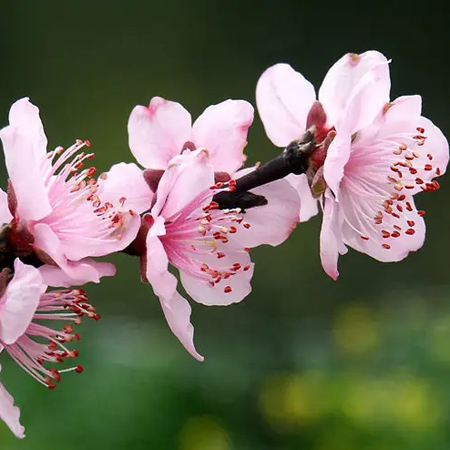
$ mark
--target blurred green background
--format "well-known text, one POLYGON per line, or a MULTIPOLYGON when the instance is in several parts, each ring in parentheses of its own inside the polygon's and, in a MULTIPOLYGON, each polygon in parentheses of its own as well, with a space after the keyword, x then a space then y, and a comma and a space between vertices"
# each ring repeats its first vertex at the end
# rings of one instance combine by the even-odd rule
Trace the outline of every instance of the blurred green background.
MULTIPOLYGON (((79 362, 87 369, 82 375, 67 374, 54 392, 43 389, 2 354, 2 380, 19 404, 28 437, 19 441, 0 423, 0 450, 64 448, 73 449, 232 450, 448 450, 450 446, 450 347, 449 208, 450 188, 444 176, 438 193, 420 195, 416 203, 427 212, 428 238, 423 249, 397 264, 382 264, 353 251, 340 259, 340 279, 334 283, 322 270, 318 259, 320 217, 299 226, 288 241, 278 248, 259 248, 252 253, 257 266, 251 295, 240 304, 226 308, 192 305, 197 349, 207 358, 203 364, 191 358, 169 331, 151 288, 139 283, 138 261, 124 255, 115 256, 119 276, 88 287, 89 296, 103 315, 100 323, 83 323, 79 362)), ((289 62, 318 87, 328 68, 345 53, 377 49, 391 58, 392 96, 419 93, 424 97, 424 113, 448 134, 450 85, 448 26, 442 2, 396 1, 383 2, 251 1, 182 1, 2 0, 0 18, 0 125, 6 124, 9 107, 17 99, 26 95, 39 106, 51 147, 71 144, 75 138, 89 139, 96 154, 96 167, 102 172, 118 161, 134 161, 127 147, 126 123, 131 109, 157 95, 180 102, 196 117, 209 105, 230 98, 244 98, 254 104, 255 83, 264 69, 277 62, 289 62)), ((256 117, 246 152, 251 163, 269 158, 276 153, 256 117)))

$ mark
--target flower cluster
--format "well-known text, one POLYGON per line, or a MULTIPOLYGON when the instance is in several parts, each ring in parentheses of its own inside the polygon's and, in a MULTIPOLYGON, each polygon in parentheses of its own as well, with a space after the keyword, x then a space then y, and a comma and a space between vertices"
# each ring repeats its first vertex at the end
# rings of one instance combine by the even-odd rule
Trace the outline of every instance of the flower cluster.
MULTIPOLYGON (((323 269, 336 280, 338 256, 351 247, 380 261, 398 261, 423 245, 425 234, 424 212, 416 209, 413 196, 420 191, 432 192, 440 187, 435 178, 445 172, 449 157, 448 142, 438 128, 421 114, 421 97, 414 95, 390 100, 389 60, 374 50, 360 55, 347 54, 329 69, 317 96, 311 83, 285 63, 267 68, 256 85, 256 103, 269 140, 284 150, 269 163, 244 168, 248 129, 253 121, 253 106, 244 100, 230 100, 208 107, 193 124, 189 113, 181 104, 154 96, 149 106, 135 106, 128 120, 129 148, 139 164, 122 162, 96 177, 88 141, 77 140, 72 146, 49 151, 38 108, 25 97, 12 105, 8 125, 0 131, 9 179, 6 192, 0 191, 0 352, 8 353, 16 363, 41 384, 53 389, 66 371, 83 372, 79 364, 64 365, 66 359, 79 356, 69 343, 80 338, 74 327, 85 317, 100 318, 80 286, 116 274, 114 265, 93 259, 117 252, 139 257, 141 281, 152 285, 170 329, 192 356, 203 361, 194 344, 190 302, 177 291, 178 281, 192 300, 203 305, 227 305, 241 301, 250 293, 254 267, 249 250, 260 245, 278 246, 287 239, 297 225, 323 210, 320 250, 323 269), (50 327, 44 323, 55 319, 63 322, 61 327, 50 327), (170 266, 178 270, 179 279, 169 270, 170 266), (63 362, 63 369, 54 368, 63 362)), ((25 436, 13 399, 0 382, 0 416, 17 437, 25 436)))

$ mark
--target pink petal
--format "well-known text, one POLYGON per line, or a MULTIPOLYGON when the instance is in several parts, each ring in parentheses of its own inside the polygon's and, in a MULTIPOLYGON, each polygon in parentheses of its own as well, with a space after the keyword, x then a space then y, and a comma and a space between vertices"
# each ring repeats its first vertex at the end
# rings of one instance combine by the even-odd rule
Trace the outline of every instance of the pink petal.
POLYGON ((9 126, 0 131, 0 136, 3 141, 6 164, 10 180, 14 186, 15 194, 18 200, 18 213, 20 218, 37 220, 49 214, 51 209, 43 179, 43 172, 49 164, 46 157, 47 140, 39 114, 39 109, 26 98, 22 98, 13 104, 9 113, 9 126), (27 162, 25 167, 23 161, 27 162))
POLYGON ((13 344, 25 331, 31 322, 38 305, 43 288, 42 278, 38 269, 24 264, 17 258, 14 263, 14 275, 12 279, 9 283, 3 296, 0 300, 0 339, 7 344, 13 344))
POLYGON ((106 262, 98 262, 87 258, 77 262, 73 262, 67 261, 65 267, 67 272, 56 266, 46 264, 40 267, 39 270, 45 284, 54 287, 63 287, 80 286, 90 282, 99 283, 101 278, 105 276, 114 276, 116 272, 114 264, 106 262))
POLYGON ((160 297, 161 306, 165 315, 168 324, 171 330, 190 354, 199 361, 203 361, 204 357, 197 352, 194 345, 193 340, 194 329, 190 321, 191 309, 189 304, 179 293, 175 291, 171 298, 166 298, 160 297))
POLYGON ((318 205, 318 201, 313 197, 308 181, 306 174, 298 175, 290 174, 285 178, 292 186, 297 192, 300 198, 300 210, 298 220, 300 222, 305 222, 317 214, 319 210, 318 205))
POLYGON ((16 128, 29 139, 32 144, 32 149, 36 157, 36 161, 40 161, 46 157, 47 149, 47 140, 40 117, 38 108, 29 101, 29 98, 25 97, 15 102, 12 106, 9 113, 9 123, 11 127, 16 128))
POLYGON ((112 166, 106 175, 106 179, 99 178, 99 189, 97 193, 101 199, 102 203, 109 202, 116 205, 122 199, 126 199, 123 203, 124 208, 134 211, 139 214, 144 212, 150 209, 151 203, 154 195, 143 177, 143 171, 134 163, 120 163, 112 166))
POLYGON ((163 175, 158 186, 157 195, 157 200, 152 210, 152 216, 162 215, 167 219, 178 212, 196 197, 203 192, 208 190, 214 183, 214 173, 212 165, 209 163, 208 152, 203 149, 198 149, 192 152, 187 150, 177 157, 172 159, 167 169, 163 175))
MULTIPOLYGON (((4 421, 14 434, 18 438, 25 438, 24 430, 25 431, 24 427, 20 423, 20 411, 18 407, 14 405, 14 398, 10 395, 1 382, 0 383, 0 418, 4 421)), ((0 368, 1 371, 1 365, 0 368)))
POLYGON ((344 174, 344 170, 345 166, 349 160, 351 153, 351 134, 345 130, 342 130, 342 132, 338 132, 328 149, 323 168, 323 173, 326 183, 339 201, 339 186, 344 174))
POLYGON ((63 251, 61 243, 57 236, 47 224, 37 223, 34 228, 34 234, 35 240, 34 247, 46 253, 57 265, 65 273, 66 277, 60 278, 55 270, 41 268, 42 274, 49 283, 58 285, 83 284, 89 282, 98 282, 105 270, 107 275, 110 275, 112 269, 110 265, 100 264, 96 263, 88 259, 83 259, 77 262, 69 261, 63 251))
POLYGON ((337 280, 339 274, 337 266, 339 255, 345 253, 346 249, 342 240, 339 218, 339 211, 338 204, 328 190, 325 193, 322 227, 320 235, 320 256, 323 269, 333 280, 337 280))
POLYGON ((346 129, 352 134, 358 131, 372 122, 385 104, 389 101, 390 81, 388 62, 385 56, 376 51, 368 51, 360 55, 347 54, 335 63, 325 76, 318 96, 328 116, 328 124, 337 126, 340 120, 344 120, 346 129))
POLYGON ((9 210, 7 194, 0 187, 0 226, 3 224, 9 223, 12 219, 13 218, 9 210))
POLYGON ((192 141, 191 120, 190 114, 181 104, 166 100, 160 97, 153 97, 148 108, 143 106, 136 106, 131 113, 128 124, 129 142, 130 149, 138 162, 145 168, 158 169, 165 170, 170 159, 175 156, 180 154, 186 141, 192 141))
POLYGON ((403 120, 406 118, 411 118, 415 116, 420 116, 422 108, 422 100, 420 95, 412 95, 410 96, 403 96, 399 97, 392 102, 389 102, 383 109, 383 117, 389 117, 389 120, 403 120))
POLYGON ((242 100, 228 100, 219 104, 208 107, 203 113, 195 122, 193 126, 193 134, 196 147, 202 147, 208 149, 210 156, 210 161, 214 168, 214 172, 224 172, 232 174, 244 164, 245 160, 243 150, 247 143, 247 139, 248 129, 251 125, 253 121, 254 110, 250 103, 242 100))
POLYGON ((385 213, 381 224, 376 224, 373 219, 375 212, 380 209, 384 211, 381 197, 378 203, 363 196, 351 196, 344 188, 339 205, 345 218, 342 229, 343 238, 346 244, 357 250, 383 262, 399 261, 405 258, 409 252, 417 250, 422 247, 425 237, 425 222, 418 214, 412 197, 408 197, 404 200, 398 203, 404 206, 401 214, 396 208, 396 204, 392 206, 396 213, 399 213, 400 219, 385 213), (383 237, 383 231, 389 232, 390 237, 383 237), (411 206, 411 212, 405 206, 407 201, 411 206), (398 233, 398 237, 392 237, 394 232, 398 233), (407 230, 413 230, 411 234, 407 234, 407 230), (394 226, 400 227, 399 231, 394 226), (368 237, 363 239, 361 235, 368 237))
POLYGON ((256 100, 259 113, 269 139, 278 147, 285 147, 292 141, 301 137, 306 129, 307 115, 316 98, 314 88, 303 76, 287 64, 276 64, 265 71, 259 79, 256 90, 256 100))
POLYGON ((187 293, 197 302, 206 305, 216 305, 225 306, 242 301, 251 291, 251 279, 253 275, 254 266, 247 251, 234 251, 227 248, 229 244, 223 245, 218 245, 217 251, 226 253, 224 257, 218 259, 217 254, 207 254, 203 255, 199 265, 206 263, 210 267, 218 270, 222 272, 229 272, 231 275, 227 278, 223 277, 218 283, 212 286, 209 281, 192 275, 184 271, 180 270, 180 279, 187 293), (233 271, 229 269, 235 264, 239 264, 241 268, 237 271, 233 271))
MULTIPOLYGON (((251 190, 252 193, 263 196, 269 201, 267 205, 247 209, 243 216, 250 227, 246 228, 241 226, 237 227, 237 231, 233 238, 237 240, 242 246, 250 248, 265 244, 275 246, 279 245, 287 239, 295 227, 298 221, 300 208, 300 196, 287 180, 278 180, 265 185, 251 190)), ((239 171, 236 177, 239 178, 239 171)))
MULTIPOLYGON (((146 278, 152 286, 154 293, 161 298, 171 299, 174 295, 176 291, 177 283, 176 277, 168 271, 168 258, 163 246, 158 236, 154 235, 149 232, 146 239, 146 258, 147 262, 146 269, 146 278)), ((160 217, 155 220, 156 227, 158 227, 158 222, 164 219, 160 217)))
POLYGON ((136 237, 140 227, 141 221, 139 214, 126 209, 126 203, 123 211, 118 211, 122 225, 120 229, 120 233, 115 233, 115 230, 111 230, 111 234, 107 236, 98 236, 95 229, 89 234, 84 235, 80 234, 77 236, 72 235, 67 239, 61 241, 60 251, 64 254, 67 259, 74 261, 78 261, 87 257, 99 257, 121 251, 130 245, 136 237))

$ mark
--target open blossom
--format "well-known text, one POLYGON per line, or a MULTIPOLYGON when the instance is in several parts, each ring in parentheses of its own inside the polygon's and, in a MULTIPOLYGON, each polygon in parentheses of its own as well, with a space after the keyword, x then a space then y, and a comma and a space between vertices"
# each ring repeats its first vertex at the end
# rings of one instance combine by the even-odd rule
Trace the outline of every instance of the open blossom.
MULTIPOLYGON (((68 349, 67 344, 80 338, 72 326, 80 323, 83 316, 90 317, 97 320, 101 317, 88 302, 84 292, 80 290, 58 290, 45 292, 47 287, 43 282, 39 270, 16 259, 14 263, 14 274, 12 275, 9 269, 4 269, 0 276, 0 283, 2 290, 0 300, 0 349, 8 352, 15 362, 36 380, 51 389, 55 388, 63 373, 71 371, 81 373, 84 369, 79 365, 59 370, 53 367, 47 368, 48 364, 63 363, 66 359, 78 356, 78 351, 68 349), (65 323, 60 330, 39 323, 40 320, 57 320, 65 323)), ((0 383, 0 416, 18 437, 23 437, 24 430, 19 421, 19 409, 13 405, 13 399, 0 383)))
MULTIPOLYGON (((47 141, 39 115, 39 110, 26 97, 14 103, 9 114, 10 125, 0 130, 9 178, 7 203, 10 215, 10 238, 16 254, 26 255, 32 253, 48 264, 41 272, 51 282, 58 277, 57 271, 62 269, 66 278, 65 285, 82 284, 88 281, 98 281, 101 276, 114 274, 114 268, 111 264, 95 262, 88 257, 105 255, 125 248, 134 238, 139 228, 140 218, 131 211, 124 211, 121 198, 105 202, 97 195, 98 183, 93 177, 96 168, 82 168, 85 162, 95 155, 80 151, 90 144, 86 141, 78 141, 66 150, 61 147, 47 153, 47 141)), ((4 208, 5 196, 2 192, 2 204, 4 208)), ((9 215, 3 210, 3 220, 9 215)))
POLYGON ((246 159, 243 150, 247 143, 247 132, 253 121, 254 109, 248 102, 241 100, 227 100, 219 104, 210 106, 197 118, 193 125, 190 113, 179 103, 166 100, 160 97, 152 97, 149 107, 141 106, 136 106, 131 113, 128 124, 129 140, 130 149, 138 162, 148 170, 146 175, 159 179, 173 157, 177 156, 185 149, 194 150, 198 148, 208 148, 211 163, 216 174, 216 180, 226 181, 242 166, 246 159))
POLYGON ((249 254, 249 248, 266 243, 274 245, 285 239, 295 224, 299 206, 298 195, 284 179, 261 188, 256 193, 269 196, 268 204, 245 212, 237 208, 222 210, 212 200, 215 193, 222 188, 222 183, 215 184, 214 168, 210 162, 208 150, 198 149, 194 151, 187 150, 170 161, 160 180, 154 198, 148 197, 150 189, 136 165, 128 164, 115 165, 100 184, 100 191, 107 195, 126 183, 133 209, 143 213, 141 229, 130 251, 141 255, 141 278, 149 283, 158 297, 170 328, 190 353, 200 361, 204 358, 196 351, 193 341, 193 328, 190 322, 191 306, 177 291, 177 279, 168 270, 169 264, 178 269, 184 289, 195 301, 207 305, 227 305, 240 301, 250 293, 253 268, 249 254), (281 199, 286 199, 287 210, 281 199), (151 199, 151 209, 147 206, 151 199))
POLYGON ((257 91, 258 109, 268 135, 275 145, 284 146, 301 137, 306 130, 314 126, 317 149, 312 153, 307 174, 295 178, 302 202, 299 218, 308 218, 316 212, 314 198, 318 198, 323 209, 323 220, 320 240, 322 266, 333 279, 338 277, 337 263, 339 254, 345 253, 348 245, 381 261, 398 261, 423 245, 425 235, 424 212, 416 210, 413 194, 423 191, 432 192, 440 186, 433 178, 445 172, 449 157, 448 143, 440 130, 430 121, 421 115, 421 96, 406 96, 389 102, 390 80, 387 59, 378 52, 370 51, 361 55, 347 54, 329 70, 319 91, 317 103, 312 85, 286 64, 278 64, 266 70, 258 82, 257 91))

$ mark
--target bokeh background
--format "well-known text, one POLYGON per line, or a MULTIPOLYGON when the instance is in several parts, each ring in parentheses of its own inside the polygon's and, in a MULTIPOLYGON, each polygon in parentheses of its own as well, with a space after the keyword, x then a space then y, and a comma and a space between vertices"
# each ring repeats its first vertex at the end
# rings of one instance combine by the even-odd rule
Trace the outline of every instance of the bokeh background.
MULTIPOLYGON (((203 364, 193 360, 170 333, 151 288, 139 282, 138 261, 122 254, 114 258, 119 274, 87 289, 103 317, 99 323, 84 323, 79 348, 84 374, 68 374, 54 392, 42 388, 2 354, 2 380, 21 407, 27 438, 19 442, 0 422, 0 450, 63 448, 67 450, 83 449, 226 450, 448 450, 450 446, 450 359, 449 182, 443 176, 441 191, 417 197, 419 208, 427 210, 427 240, 423 249, 397 264, 383 264, 350 250, 340 261, 340 279, 335 283, 322 272, 318 255, 320 217, 298 227, 290 239, 278 248, 261 247, 252 253, 257 265, 251 294, 243 303, 225 308, 192 305, 197 348, 207 358, 203 364)), ((450 77, 448 27, 443 2, 402 1, 368 2, 241 0, 216 1, 150 0, 4 1, 0 5, 0 125, 6 124, 9 107, 17 99, 26 95, 39 106, 51 147, 71 144, 75 138, 89 139, 96 154, 96 167, 102 172, 116 162, 134 160, 128 150, 126 126, 129 113, 136 104, 147 104, 154 94, 181 102, 196 117, 209 105, 230 98, 244 98, 254 104, 255 83, 264 69, 277 62, 289 62, 318 87, 329 66, 345 53, 377 49, 391 58, 392 96, 419 93, 424 97, 424 113, 449 134, 450 77)), ((264 134, 259 118, 255 118, 246 152, 251 163, 272 157, 276 151, 264 134)))

